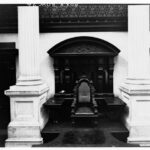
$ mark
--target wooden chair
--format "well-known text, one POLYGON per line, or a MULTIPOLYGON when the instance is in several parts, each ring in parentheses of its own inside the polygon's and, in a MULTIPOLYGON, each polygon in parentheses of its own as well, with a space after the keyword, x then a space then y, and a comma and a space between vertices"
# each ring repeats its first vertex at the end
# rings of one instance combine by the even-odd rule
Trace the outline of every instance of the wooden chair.
POLYGON ((79 120, 86 118, 94 120, 95 124, 96 122, 97 117, 98 119, 98 115, 97 102, 95 100, 94 96, 94 92, 95 90, 93 86, 92 81, 89 81, 85 76, 80 79, 80 80, 76 82, 76 85, 74 89, 74 99, 72 105, 71 104, 72 109, 71 114, 72 122, 75 123, 75 119, 81 119, 79 120))

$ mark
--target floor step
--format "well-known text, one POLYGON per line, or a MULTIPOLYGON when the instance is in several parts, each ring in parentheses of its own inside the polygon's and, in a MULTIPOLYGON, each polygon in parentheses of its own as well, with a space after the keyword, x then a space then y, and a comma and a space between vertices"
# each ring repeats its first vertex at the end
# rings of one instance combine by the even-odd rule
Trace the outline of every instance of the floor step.
POLYGON ((121 122, 117 121, 110 121, 109 119, 105 118, 101 119, 100 117, 98 125, 91 128, 86 125, 81 127, 82 126, 74 126, 70 123, 72 122, 63 122, 55 124, 49 122, 43 130, 42 133, 43 138, 44 142, 42 145, 37 145, 32 147, 92 147, 137 147, 140 145, 132 145, 127 143, 127 138, 129 134, 128 130, 127 130, 121 122), (101 136, 103 140, 101 141, 97 140, 97 139, 99 136, 98 135, 98 133, 103 133, 103 136, 101 136), (96 134, 98 137, 97 137, 95 138, 93 137, 93 133, 94 135, 96 131, 96 134), (88 140, 86 144, 86 141, 87 139, 90 139, 90 145, 88 140), (81 144, 79 139, 79 138, 82 139, 81 144), (79 132, 79 136, 78 134, 79 132), (77 143, 76 141, 77 139, 77 143))

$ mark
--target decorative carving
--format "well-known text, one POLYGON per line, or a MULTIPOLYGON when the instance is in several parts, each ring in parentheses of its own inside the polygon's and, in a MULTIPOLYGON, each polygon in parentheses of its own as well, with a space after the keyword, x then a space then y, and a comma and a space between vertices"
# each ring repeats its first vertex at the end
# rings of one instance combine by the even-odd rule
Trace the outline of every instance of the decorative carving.
POLYGON ((40 12, 40 31, 43 32, 69 32, 82 31, 80 32, 89 31, 126 31, 127 29, 127 5, 119 4, 53 4, 49 5, 43 5, 39 6, 40 12))
POLYGON ((83 36, 81 37, 77 37, 69 39, 66 40, 59 43, 49 50, 48 52, 52 57, 63 56, 78 56, 82 55, 87 56, 106 56, 113 56, 117 55, 120 51, 120 50, 116 48, 116 47, 109 43, 105 41, 95 38, 83 36))
MULTIPOLYGON (((66 54, 64 53, 69 54, 69 53, 76 54, 91 54, 98 53, 96 54, 104 52, 106 53, 106 49, 104 50, 100 49, 100 47, 96 45, 93 44, 93 45, 86 43, 82 43, 84 44, 77 45, 73 45, 64 49, 61 50, 60 53, 66 54), (71 49, 71 53, 70 51, 71 49)), ((108 50, 107 52, 109 52, 108 50)))
POLYGON ((127 17, 127 5, 119 4, 81 4, 54 4, 52 5, 42 5, 38 8, 40 8, 40 18, 49 18, 51 23, 52 22, 56 20, 53 20, 57 18, 59 19, 56 21, 60 22, 65 18, 67 18, 66 22, 77 22, 84 18, 87 22, 91 17, 95 23, 96 22, 97 22, 99 18, 104 17, 127 17), (74 18, 74 20, 70 20, 70 18, 74 18))

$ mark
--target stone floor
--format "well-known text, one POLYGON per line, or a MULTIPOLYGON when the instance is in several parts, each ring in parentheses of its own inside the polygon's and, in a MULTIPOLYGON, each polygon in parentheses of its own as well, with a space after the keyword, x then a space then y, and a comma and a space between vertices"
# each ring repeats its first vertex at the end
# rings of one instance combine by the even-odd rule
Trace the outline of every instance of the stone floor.
POLYGON ((7 130, 3 128, 4 129, 0 129, 0 147, 4 147, 5 145, 5 139, 7 139, 7 130))
MULTIPOLYGON (((91 147, 138 147, 138 145, 135 145, 127 144, 126 139, 127 141, 128 131, 121 122, 117 121, 112 121, 106 118, 100 118, 97 125, 88 123, 77 123, 73 125, 72 125, 70 121, 68 121, 57 123, 53 123, 49 122, 44 129, 42 133, 43 139, 44 137, 44 142, 42 145, 34 146, 32 147, 88 147, 86 146, 91 147), (66 136, 69 131, 77 133, 84 132, 82 131, 86 132, 86 136, 88 132, 89 134, 92 130, 96 130, 101 132, 102 130, 104 140, 102 141, 97 142, 98 140, 93 144, 90 141, 90 145, 88 141, 81 144, 79 143, 62 143, 62 142, 64 139, 64 135, 66 136)), ((1 128, 0 131, 0 147, 4 147, 5 141, 6 138, 7 140, 7 132, 6 128, 1 128)), ((66 140, 65 138, 66 141, 70 141, 69 136, 67 139, 65 136, 66 140)), ((98 137, 98 132, 96 133, 98 137)), ((74 137, 74 138, 79 139, 79 138, 74 137)))
MULTIPOLYGON (((5 108, 0 108, 0 147, 4 147, 5 145, 5 141, 7 138, 7 127, 10 120, 10 115, 9 117, 10 112, 5 108)), ((1 98, 0 100, 2 100, 1 98)))
POLYGON ((96 125, 92 123, 86 122, 79 122, 73 125, 72 125, 71 121, 60 122, 58 123, 53 123, 49 122, 44 129, 43 128, 42 135, 44 140, 44 144, 33 147, 138 147, 139 145, 128 144, 127 142, 127 138, 129 133, 128 131, 120 121, 113 121, 103 117, 103 118, 98 119, 98 124, 96 125), (76 133, 76 136, 68 136, 68 140, 66 136, 70 134, 69 133, 76 133), (94 132, 98 132, 95 134, 97 138, 96 140, 94 136, 95 140, 93 138, 92 131, 94 132), (89 136, 89 141, 88 138, 85 138, 85 136, 83 140, 84 132, 86 136, 89 136), (75 141, 79 141, 78 142, 74 142, 69 138, 73 138, 75 141), (99 136, 99 132, 103 134, 103 136, 99 136), (78 133, 82 133, 82 135, 78 135, 78 133), (64 136, 66 141, 64 143, 64 136), (93 144, 91 141, 93 139, 93 144), (99 143, 98 140, 97 140, 99 138, 99 143), (78 140, 80 139, 81 141, 78 140))

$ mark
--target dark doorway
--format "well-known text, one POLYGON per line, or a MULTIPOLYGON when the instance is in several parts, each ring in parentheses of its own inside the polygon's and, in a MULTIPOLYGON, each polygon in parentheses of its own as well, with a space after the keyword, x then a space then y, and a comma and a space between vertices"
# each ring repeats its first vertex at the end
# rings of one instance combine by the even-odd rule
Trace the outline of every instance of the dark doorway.
POLYGON ((1 70, 0 77, 0 119, 1 121, 0 128, 7 128, 7 126, 10 120, 10 106, 9 97, 7 97, 4 93, 5 90, 9 89, 9 86, 14 85, 16 81, 16 61, 17 49, 15 49, 15 43, 0 43, 0 72, 1 70))

